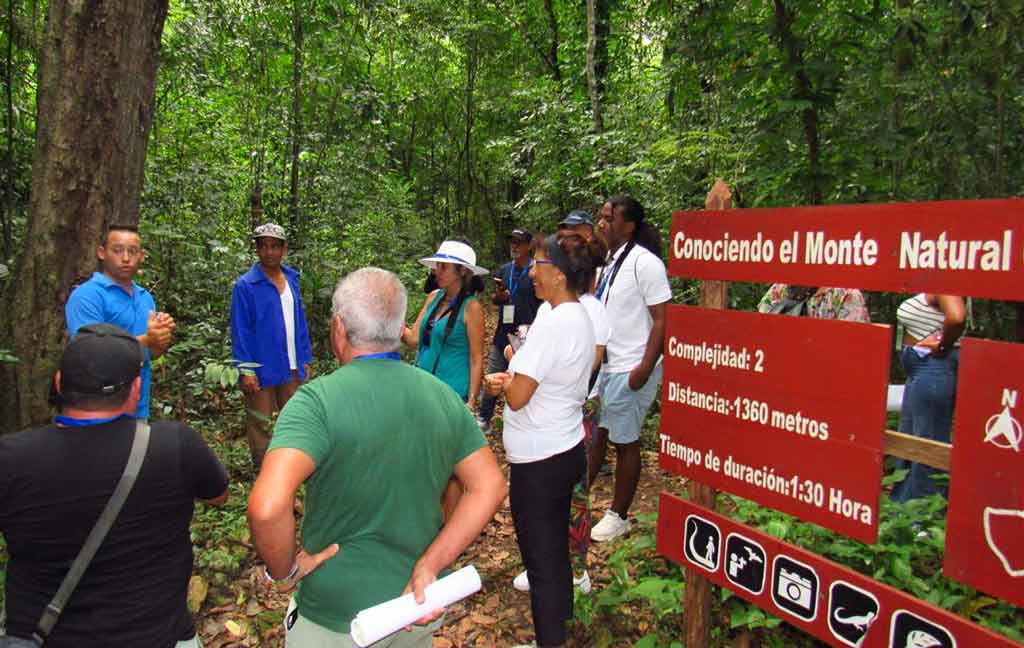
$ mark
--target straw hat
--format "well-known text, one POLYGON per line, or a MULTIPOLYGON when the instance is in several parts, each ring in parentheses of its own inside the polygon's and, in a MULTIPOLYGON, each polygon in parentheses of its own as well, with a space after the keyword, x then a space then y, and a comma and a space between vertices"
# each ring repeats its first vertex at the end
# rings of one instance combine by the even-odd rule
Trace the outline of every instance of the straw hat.
POLYGON ((433 255, 419 259, 420 263, 433 270, 438 262, 451 263, 465 266, 472 271, 474 275, 482 275, 489 274, 488 270, 476 265, 476 252, 467 244, 457 241, 445 240, 433 255))

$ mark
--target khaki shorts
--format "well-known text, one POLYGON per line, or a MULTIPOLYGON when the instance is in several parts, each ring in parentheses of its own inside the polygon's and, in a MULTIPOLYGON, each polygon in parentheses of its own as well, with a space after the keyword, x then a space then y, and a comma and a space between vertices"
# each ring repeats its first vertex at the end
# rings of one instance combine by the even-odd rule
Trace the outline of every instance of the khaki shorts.
MULTIPOLYGON (((332 631, 305 618, 297 611, 294 596, 290 600, 284 622, 286 633, 285 648, 359 648, 350 635, 332 631)), ((371 648, 431 648, 433 643, 433 635, 441 627, 444 617, 424 626, 414 626, 411 631, 400 631, 373 644, 371 648)))

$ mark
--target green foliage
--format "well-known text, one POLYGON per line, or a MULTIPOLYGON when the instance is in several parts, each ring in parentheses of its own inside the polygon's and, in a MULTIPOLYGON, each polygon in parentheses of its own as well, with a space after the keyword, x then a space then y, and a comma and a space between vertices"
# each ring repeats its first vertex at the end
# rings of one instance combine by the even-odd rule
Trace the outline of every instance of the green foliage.
MULTIPOLYGON (((656 515, 639 515, 630 537, 623 541, 608 558, 607 567, 613 579, 610 583, 586 595, 576 592, 575 619, 585 627, 592 627, 596 624, 609 627, 613 634, 623 603, 638 602, 656 618, 663 637, 668 639, 678 627, 682 608, 682 593, 683 589, 682 570, 676 565, 658 557, 655 551, 655 531, 656 515)), ((657 640, 658 634, 640 640, 652 646, 669 644, 649 643, 657 640)))

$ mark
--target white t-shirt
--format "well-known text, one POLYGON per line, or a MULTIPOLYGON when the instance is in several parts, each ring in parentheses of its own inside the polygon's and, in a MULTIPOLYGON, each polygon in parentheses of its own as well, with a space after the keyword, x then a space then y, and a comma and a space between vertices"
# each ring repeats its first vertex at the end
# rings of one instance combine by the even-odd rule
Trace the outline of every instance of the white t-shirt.
POLYGON ((592 325, 584 307, 576 302, 566 302, 553 309, 542 318, 536 318, 523 345, 513 357, 509 366, 509 372, 525 374, 539 383, 531 398, 521 409, 514 411, 506 406, 502 438, 509 463, 526 463, 538 461, 571 449, 583 439, 582 410, 594 357, 595 339, 592 325))
MULTIPOLYGON (((605 346, 608 342, 611 333, 611 329, 604 305, 592 295, 588 293, 579 297, 579 303, 583 305, 585 309, 593 327, 595 336, 595 344, 598 346, 605 346)), ((551 312, 551 307, 549 303, 544 301, 538 309, 534 321, 535 322, 545 314, 551 312)))
POLYGON ((285 327, 287 352, 289 363, 289 369, 293 370, 297 370, 297 361, 295 339, 295 314, 294 298, 290 288, 290 284, 286 280, 284 293, 280 293, 281 304, 285 327))
MULTIPOLYGON (((611 327, 611 334, 606 349, 607 362, 602 365, 602 373, 624 373, 630 371, 642 361, 653 322, 647 307, 669 302, 672 296, 664 264, 661 259, 639 245, 634 245, 623 262, 611 285, 607 286, 599 299, 604 304, 611 327)), ((604 277, 610 275, 619 255, 625 250, 625 244, 613 253, 598 282, 599 287, 604 277)))

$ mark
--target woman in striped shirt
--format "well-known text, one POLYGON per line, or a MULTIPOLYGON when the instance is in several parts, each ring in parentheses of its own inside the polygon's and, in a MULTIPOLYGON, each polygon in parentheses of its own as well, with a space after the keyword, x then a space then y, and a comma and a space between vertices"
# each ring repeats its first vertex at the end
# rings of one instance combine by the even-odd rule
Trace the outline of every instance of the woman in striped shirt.
MULTIPOLYGON (((965 327, 966 306, 963 297, 922 293, 905 300, 898 308, 897 319, 904 331, 901 361, 908 376, 903 398, 900 431, 919 437, 944 442, 950 442, 959 357, 959 341, 965 327)), ((937 484, 932 475, 942 472, 925 465, 901 460, 896 467, 910 470, 905 479, 893 488, 893 500, 902 501, 936 493, 946 494, 946 486, 937 484)))

